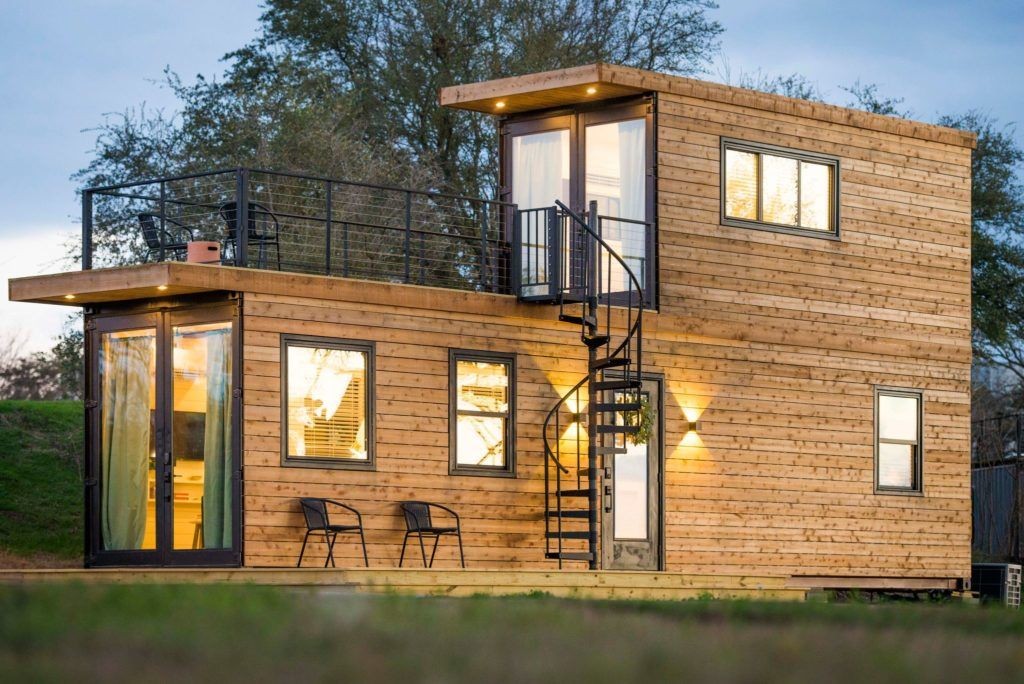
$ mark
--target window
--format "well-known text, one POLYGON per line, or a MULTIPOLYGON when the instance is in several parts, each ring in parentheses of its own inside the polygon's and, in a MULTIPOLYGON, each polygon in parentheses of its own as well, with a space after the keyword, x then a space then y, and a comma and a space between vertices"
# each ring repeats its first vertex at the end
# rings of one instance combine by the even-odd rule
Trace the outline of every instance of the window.
POLYGON ((820 155, 722 139, 722 222, 727 225, 735 225, 834 238, 838 236, 838 159, 820 155))
POLYGON ((286 465, 369 468, 373 467, 373 347, 370 343, 340 341, 313 337, 283 336, 282 341, 282 439, 283 461, 286 465))
POLYGON ((513 355, 452 350, 450 357, 450 465, 452 473, 486 474, 512 476, 515 471, 512 443, 514 431, 513 422, 515 365, 513 355))
POLYGON ((922 436, 922 396, 920 391, 877 389, 875 395, 875 426, 876 432, 875 465, 876 487, 877 491, 906 492, 921 492, 922 436))

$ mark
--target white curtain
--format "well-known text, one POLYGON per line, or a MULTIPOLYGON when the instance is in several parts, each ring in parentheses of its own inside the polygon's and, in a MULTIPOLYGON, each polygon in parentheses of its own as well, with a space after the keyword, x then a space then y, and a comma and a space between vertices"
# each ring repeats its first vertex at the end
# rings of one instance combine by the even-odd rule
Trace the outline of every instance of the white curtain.
POLYGON ((519 136, 515 138, 513 147, 512 200, 521 209, 529 209, 553 206, 556 198, 564 202, 569 199, 563 196, 563 178, 568 179, 568 169, 563 169, 563 147, 567 148, 568 132, 563 130, 519 136))

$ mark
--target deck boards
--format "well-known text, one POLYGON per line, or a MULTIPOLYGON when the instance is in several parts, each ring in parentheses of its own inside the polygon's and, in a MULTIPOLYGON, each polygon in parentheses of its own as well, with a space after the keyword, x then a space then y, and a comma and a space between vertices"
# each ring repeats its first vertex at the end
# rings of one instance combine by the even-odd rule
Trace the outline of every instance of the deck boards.
POLYGON ((675 573, 631 572, 441 569, 332 569, 310 568, 294 569, 245 568, 240 569, 118 569, 0 570, 0 585, 64 582, 107 584, 212 584, 227 583, 297 587, 339 587, 361 592, 445 596, 511 595, 541 592, 561 597, 609 599, 684 600, 710 597, 797 601, 805 599, 808 587, 790 585, 789 578, 779 576, 688 575, 675 573))

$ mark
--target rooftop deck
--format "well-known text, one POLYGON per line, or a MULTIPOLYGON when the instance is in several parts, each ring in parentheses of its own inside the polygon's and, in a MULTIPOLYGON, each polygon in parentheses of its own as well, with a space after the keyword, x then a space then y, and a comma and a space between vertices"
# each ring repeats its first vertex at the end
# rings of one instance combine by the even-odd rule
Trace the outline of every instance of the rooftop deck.
POLYGON ((208 241, 220 246, 219 263, 232 266, 501 293, 511 292, 509 273, 510 251, 503 224, 512 217, 513 205, 497 201, 257 169, 231 169, 97 187, 83 191, 82 269, 122 266, 153 262, 184 261, 190 242, 208 241))

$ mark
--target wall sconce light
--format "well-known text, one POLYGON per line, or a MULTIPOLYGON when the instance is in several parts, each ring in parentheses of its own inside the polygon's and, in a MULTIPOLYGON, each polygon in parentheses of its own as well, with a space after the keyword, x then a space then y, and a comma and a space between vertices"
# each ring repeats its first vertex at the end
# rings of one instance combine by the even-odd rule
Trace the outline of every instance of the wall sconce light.
POLYGON ((687 428, 686 433, 697 433, 700 428, 698 420, 689 420, 687 423, 687 428))
POLYGON ((572 423, 576 423, 577 424, 582 423, 584 415, 585 414, 577 412, 571 414, 571 419, 572 423))

